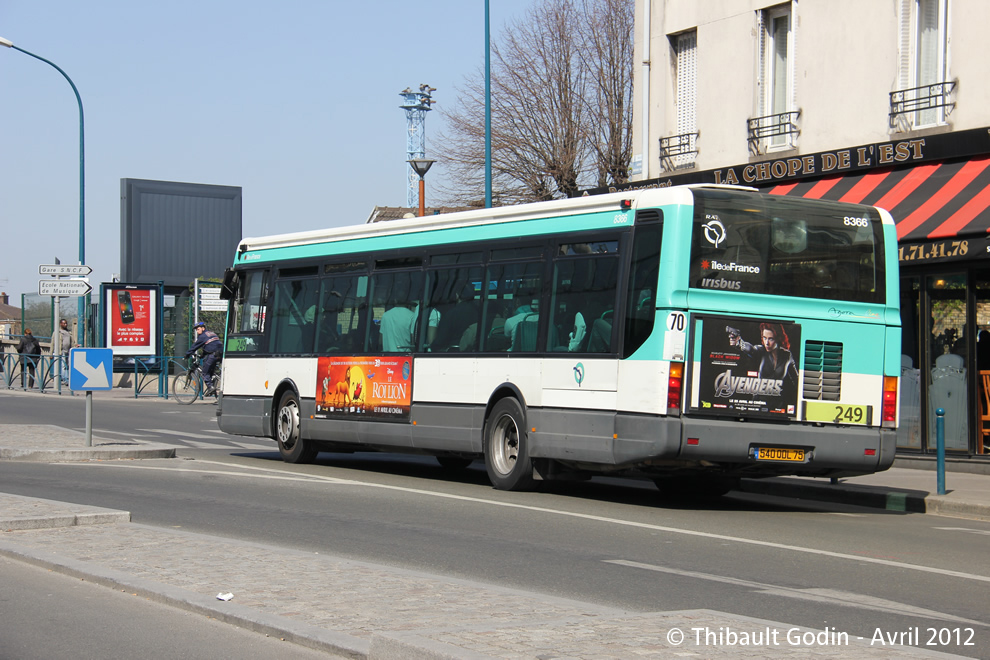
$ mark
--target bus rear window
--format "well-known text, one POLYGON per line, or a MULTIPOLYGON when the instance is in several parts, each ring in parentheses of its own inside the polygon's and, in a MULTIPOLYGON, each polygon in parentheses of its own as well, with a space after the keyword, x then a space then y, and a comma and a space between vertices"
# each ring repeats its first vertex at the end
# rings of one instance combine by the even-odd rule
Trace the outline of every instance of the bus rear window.
POLYGON ((879 213, 870 207, 779 196, 729 191, 696 189, 692 243, 691 286, 695 288, 875 303, 884 301, 883 233, 879 213))

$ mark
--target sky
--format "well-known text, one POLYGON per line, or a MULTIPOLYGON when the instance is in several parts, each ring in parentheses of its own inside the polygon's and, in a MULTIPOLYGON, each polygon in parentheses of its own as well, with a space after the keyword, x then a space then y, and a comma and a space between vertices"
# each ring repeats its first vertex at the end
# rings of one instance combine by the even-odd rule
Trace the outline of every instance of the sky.
MULTIPOLYGON (((434 108, 455 106, 458 86, 484 66, 484 0, 352 1, 286 0, 277 4, 255 0, 173 0, 157 3, 116 0, 3 0, 0 4, 0 37, 61 67, 77 86, 84 107, 86 263, 94 289, 120 271, 120 179, 130 178, 242 186, 244 237, 364 223, 375 206, 406 205, 406 126, 399 91, 426 83, 436 88, 434 108)), ((0 289, 19 307, 21 293, 38 293, 38 265, 79 263, 79 109, 70 86, 56 69, 23 53, 0 46, 0 289)), ((491 37, 495 40, 508 20, 521 19, 535 0, 490 0, 491 37)), ((435 110, 426 119, 427 151, 443 124, 435 110)), ((426 177, 428 205, 431 181, 445 176, 439 161, 426 177)))

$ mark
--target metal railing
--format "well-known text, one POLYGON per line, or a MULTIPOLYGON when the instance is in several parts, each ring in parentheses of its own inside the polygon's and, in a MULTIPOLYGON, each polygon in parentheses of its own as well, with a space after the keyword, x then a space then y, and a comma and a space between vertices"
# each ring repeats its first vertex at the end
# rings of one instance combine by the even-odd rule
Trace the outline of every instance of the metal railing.
MULTIPOLYGON (((31 391, 43 393, 69 393, 69 366, 65 357, 52 355, 30 356, 9 352, 0 352, 0 389, 31 391)), ((128 389, 133 388, 134 398, 147 397, 169 398, 171 380, 177 372, 186 370, 186 359, 181 356, 136 356, 127 371, 116 371, 122 381, 128 375, 133 375, 133 385, 126 385, 128 389)))
POLYGON ((914 113, 930 110, 946 109, 946 115, 955 107, 955 102, 949 98, 957 86, 957 81, 943 81, 906 89, 889 92, 890 102, 889 120, 891 128, 895 126, 899 117, 907 118, 910 124, 915 124, 908 116, 914 113))
POLYGON ((694 132, 659 138, 661 165, 667 171, 689 166, 694 164, 695 157, 698 153, 697 140, 700 134, 699 132, 694 132))
POLYGON ((801 114, 801 110, 797 110, 747 119, 748 141, 752 150, 756 153, 762 153, 768 147, 777 145, 773 138, 784 137, 779 146, 789 146, 793 144, 792 136, 797 136, 800 132, 797 122, 801 114))

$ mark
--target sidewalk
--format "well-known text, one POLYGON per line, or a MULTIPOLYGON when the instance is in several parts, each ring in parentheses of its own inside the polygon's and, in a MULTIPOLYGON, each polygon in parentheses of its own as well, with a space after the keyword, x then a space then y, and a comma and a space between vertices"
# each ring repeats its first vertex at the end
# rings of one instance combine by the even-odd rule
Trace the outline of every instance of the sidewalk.
MULTIPOLYGON (((0 493, 0 554, 309 647, 344 656, 371 660, 422 659, 611 658, 693 656, 709 658, 805 658, 934 658, 950 656, 907 646, 870 646, 868 638, 806 644, 800 641, 805 633, 821 634, 783 622, 765 621, 709 610, 641 613, 475 582, 278 547, 132 523, 128 512, 0 493), (767 634, 747 647, 698 643, 693 628, 767 634), (234 594, 229 602, 217 599, 220 594, 234 594)), ((823 480, 788 478, 744 482, 743 491, 878 506, 895 510, 937 512, 990 519, 990 476, 952 472, 945 477, 950 494, 935 497, 935 472, 897 468, 881 474, 845 480, 834 486, 823 480)), ((106 451, 139 451, 153 449, 139 443, 110 443, 94 438, 94 448, 84 448, 82 434, 49 426, 0 425, 0 457, 13 448, 35 454, 18 460, 86 460, 106 451)))

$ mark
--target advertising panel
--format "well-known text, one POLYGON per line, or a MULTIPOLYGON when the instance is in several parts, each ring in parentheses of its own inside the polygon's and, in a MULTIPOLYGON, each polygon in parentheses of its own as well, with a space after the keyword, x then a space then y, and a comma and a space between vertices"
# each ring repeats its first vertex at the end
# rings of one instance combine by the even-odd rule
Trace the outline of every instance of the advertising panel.
POLYGON ((316 408, 314 417, 318 419, 347 418, 356 418, 386 420, 406 420, 409 416, 411 403, 412 367, 412 356, 333 356, 318 358, 316 392, 316 408))
POLYGON ((103 304, 106 347, 112 348, 115 356, 141 356, 158 355, 158 286, 129 285, 127 286, 105 286, 103 304))
POLYGON ((691 407, 698 412, 733 416, 750 415, 789 418, 796 418, 799 381, 798 365, 800 361, 801 325, 773 320, 716 316, 705 316, 695 319, 695 338, 700 337, 700 349, 695 347, 691 407))

